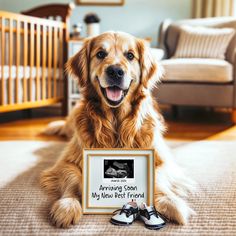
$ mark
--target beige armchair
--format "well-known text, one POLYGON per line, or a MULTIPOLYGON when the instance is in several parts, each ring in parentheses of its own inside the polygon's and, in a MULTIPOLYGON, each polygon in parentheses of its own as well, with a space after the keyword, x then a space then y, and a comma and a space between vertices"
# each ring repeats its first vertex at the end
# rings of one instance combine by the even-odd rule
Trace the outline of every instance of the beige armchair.
POLYGON ((165 55, 166 59, 161 61, 162 64, 166 72, 161 85, 156 89, 154 90, 154 94, 160 103, 165 104, 169 104, 175 106, 181 105, 198 106, 219 107, 232 108, 232 119, 235 124, 236 122, 236 76, 235 72, 236 64, 235 50, 236 46, 236 36, 233 37, 227 49, 225 60, 220 59, 176 58, 171 58, 174 54, 180 33, 180 25, 203 26, 221 28, 232 28, 236 29, 236 18, 230 17, 221 17, 219 18, 212 18, 192 19, 173 22, 169 20, 164 21, 161 25, 159 33, 159 37, 160 47, 165 50, 165 55))

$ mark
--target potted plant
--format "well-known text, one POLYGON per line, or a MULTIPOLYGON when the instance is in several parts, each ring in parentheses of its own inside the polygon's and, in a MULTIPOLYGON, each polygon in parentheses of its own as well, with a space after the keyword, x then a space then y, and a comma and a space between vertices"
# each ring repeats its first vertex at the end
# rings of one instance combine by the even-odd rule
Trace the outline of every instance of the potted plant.
POLYGON ((100 23, 100 19, 96 13, 89 13, 87 14, 86 14, 84 18, 84 22, 86 23, 87 27, 87 36, 89 37, 98 35, 100 32, 100 26, 99 21, 100 23))

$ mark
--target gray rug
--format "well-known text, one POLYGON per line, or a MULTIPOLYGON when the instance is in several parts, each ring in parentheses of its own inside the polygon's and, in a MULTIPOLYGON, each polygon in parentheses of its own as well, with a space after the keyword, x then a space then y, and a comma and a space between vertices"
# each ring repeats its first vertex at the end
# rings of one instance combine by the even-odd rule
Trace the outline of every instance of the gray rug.
POLYGON ((174 154, 175 152, 177 162, 183 166, 188 174, 199 183, 199 187, 198 192, 190 198, 190 203, 197 213, 197 215, 191 218, 190 223, 186 226, 179 226, 174 224, 170 224, 165 228, 159 231, 151 231, 144 228, 142 222, 135 222, 132 226, 126 227, 120 227, 111 225, 108 221, 111 216, 84 216, 78 225, 67 229, 58 229, 53 227, 50 223, 48 217, 49 199, 41 191, 38 185, 38 177, 40 172, 53 164, 65 145, 63 142, 46 142, 24 141, 17 141, 13 142, 0 142, 0 235, 172 235, 236 235, 236 142, 210 141, 206 141, 190 143, 172 143, 174 154))

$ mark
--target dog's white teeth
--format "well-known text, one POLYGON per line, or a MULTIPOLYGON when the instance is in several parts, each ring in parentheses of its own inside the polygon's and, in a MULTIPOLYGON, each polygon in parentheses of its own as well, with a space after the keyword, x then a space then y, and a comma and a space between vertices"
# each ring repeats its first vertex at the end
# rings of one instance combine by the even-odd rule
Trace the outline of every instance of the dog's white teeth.
POLYGON ((112 88, 108 87, 107 89, 106 87, 106 94, 108 99, 112 101, 117 101, 121 100, 121 99, 123 95, 123 91, 121 89, 117 88, 112 88))

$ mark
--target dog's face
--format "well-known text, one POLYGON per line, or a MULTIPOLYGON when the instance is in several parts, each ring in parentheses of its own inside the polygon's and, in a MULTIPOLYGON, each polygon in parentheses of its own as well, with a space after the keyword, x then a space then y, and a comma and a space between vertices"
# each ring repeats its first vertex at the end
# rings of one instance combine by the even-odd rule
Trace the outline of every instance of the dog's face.
POLYGON ((143 41, 140 40, 126 33, 120 33, 108 32, 86 41, 81 51, 72 58, 67 64, 68 70, 74 74, 79 78, 79 85, 82 91, 90 86, 92 86, 105 104, 110 107, 118 107, 126 100, 130 100, 138 87, 138 86, 143 85, 147 87, 148 80, 155 74, 156 66, 149 53, 143 41))
POLYGON ((91 53, 90 68, 90 76, 91 80, 97 91, 107 104, 109 106, 119 106, 123 102, 131 87, 134 89, 140 82, 140 76, 139 55, 135 40, 134 38, 128 35, 119 33, 121 34, 106 34, 102 35, 97 39, 95 44, 91 53))

